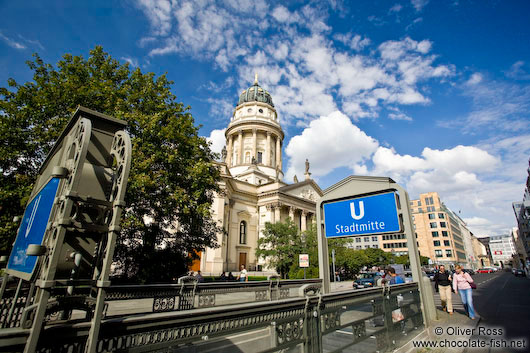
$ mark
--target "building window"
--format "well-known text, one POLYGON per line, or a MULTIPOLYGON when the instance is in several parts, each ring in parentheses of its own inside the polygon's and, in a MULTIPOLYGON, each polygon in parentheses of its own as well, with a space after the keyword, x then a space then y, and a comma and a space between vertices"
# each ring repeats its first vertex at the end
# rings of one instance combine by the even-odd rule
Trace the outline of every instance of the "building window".
POLYGON ((365 250, 366 249, 370 248, 370 245, 364 245, 365 250))
POLYGON ((450 246, 450 241, 448 240, 444 240, 444 245, 446 246, 450 246))
POLYGON ((435 250, 435 256, 438 257, 443 257, 442 250, 435 250))
POLYGON ((362 246, 358 245, 357 247, 356 245, 356 250, 358 250, 362 249, 362 246))
POLYGON ((433 231, 432 233, 431 231, 432 237, 439 237, 439 235, 438 231, 433 231))
POLYGON ((371 246, 374 248, 378 248, 380 247, 376 244, 376 245, 371 246))
POLYGON ((436 240, 434 242, 433 240, 434 246, 440 246, 440 241, 436 240))
POLYGON ((433 206, 428 206, 427 208, 427 212, 434 212, 435 211, 435 207, 433 206))
POLYGON ((370 237, 364 237, 364 242, 369 242, 370 241, 370 237))
POLYGON ((454 256, 452 254, 452 250, 447 249, 445 250, 446 254, 446 257, 450 257, 454 256))
POLYGON ((421 206, 421 200, 418 200, 417 206, 421 206))
POLYGON ((361 243, 361 238, 359 237, 358 237, 354 240, 359 243, 360 241, 361 243))
POLYGON ((446 222, 440 222, 440 227, 445 228, 446 226, 446 222))
POLYGON ((435 222, 430 222, 430 228, 437 228, 437 223, 435 222))
POLYGON ((261 152, 256 153, 258 154, 257 159, 257 163, 261 163, 259 164, 263 163, 263 153, 261 152))
POLYGON ((246 221, 241 221, 240 226, 240 238, 239 240, 240 244, 246 244, 247 222, 246 224, 246 221))
POLYGON ((448 237, 448 231, 442 231, 442 236, 444 237, 448 237))
POLYGON ((372 241, 377 241, 377 239, 378 241, 377 236, 372 236, 372 241))
POLYGON ((438 213, 438 218, 443 219, 445 218, 445 215, 442 213, 438 213))
POLYGON ((431 220, 435 219, 435 214, 431 213, 429 215, 428 213, 428 218, 431 220))

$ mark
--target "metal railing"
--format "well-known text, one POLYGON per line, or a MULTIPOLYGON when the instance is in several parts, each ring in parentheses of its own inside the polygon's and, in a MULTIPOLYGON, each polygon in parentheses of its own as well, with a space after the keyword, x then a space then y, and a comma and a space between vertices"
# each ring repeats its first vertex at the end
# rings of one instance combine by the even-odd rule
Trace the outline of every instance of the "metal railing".
MULTIPOLYGON (((390 351, 404 344, 424 328, 417 282, 388 287, 367 289, 256 303, 242 303, 234 305, 110 318, 102 320, 97 343, 97 352, 275 352, 287 349, 293 352, 344 352, 348 351, 377 352, 390 351)), ((38 344, 37 352, 61 352, 82 353, 90 326, 90 322, 68 322, 45 325, 38 344)), ((19 329, 0 330, 0 350, 17 351, 22 350, 28 330, 19 329)))

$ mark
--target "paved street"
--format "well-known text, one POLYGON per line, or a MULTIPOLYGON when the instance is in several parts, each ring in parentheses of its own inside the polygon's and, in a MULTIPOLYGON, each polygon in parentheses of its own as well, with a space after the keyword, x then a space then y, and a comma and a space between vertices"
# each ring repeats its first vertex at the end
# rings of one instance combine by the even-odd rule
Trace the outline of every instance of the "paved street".
MULTIPOLYGON (((510 272, 503 271, 491 274, 477 274, 473 276, 478 288, 473 293, 474 306, 478 316, 477 328, 502 328, 502 335, 497 335, 477 330, 472 338, 481 338, 489 341, 491 338, 512 340, 521 338, 526 340, 526 348, 517 350, 511 349, 506 347, 502 348, 479 349, 469 350, 471 352, 530 352, 530 279, 525 277, 516 277, 510 272)), ((465 314, 464 308, 458 295, 453 294, 454 311, 465 314)), ((435 293, 435 304, 440 308, 441 306, 438 293, 435 293)))

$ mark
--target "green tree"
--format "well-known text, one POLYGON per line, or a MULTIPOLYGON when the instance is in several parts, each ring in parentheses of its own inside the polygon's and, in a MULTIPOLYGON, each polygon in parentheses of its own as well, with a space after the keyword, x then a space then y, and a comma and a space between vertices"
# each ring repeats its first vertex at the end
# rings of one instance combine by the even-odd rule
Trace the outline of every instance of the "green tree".
MULTIPOLYGON (((305 271, 306 278, 319 278, 319 273, 318 250, 317 231, 316 224, 311 224, 310 228, 303 233, 301 239, 302 241, 301 254, 309 254, 309 267, 305 271)), ((289 273, 289 278, 294 279, 304 279, 304 269, 299 267, 299 262, 297 257, 290 268, 289 273)))
POLYGON ((258 241, 258 245, 255 253, 257 258, 266 258, 271 266, 275 268, 282 278, 285 278, 290 269, 298 260, 298 254, 301 254, 303 249, 302 238, 298 232, 298 229, 292 220, 288 219, 284 222, 271 223, 267 222, 263 231, 263 236, 258 241))
POLYGON ((211 218, 210 208, 220 175, 212 162, 214 157, 206 140, 198 135, 198 129, 187 107, 177 101, 176 97, 170 90, 172 82, 163 75, 155 77, 154 73, 142 73, 139 68, 131 70, 128 64, 121 64, 98 46, 91 50, 88 58, 67 54, 54 66, 45 63, 37 54, 27 64, 33 72, 33 81, 21 84, 9 78, 7 88, 0 88, 0 251, 6 255, 14 238, 17 226, 12 217, 22 215, 40 166, 78 104, 127 121, 133 147, 132 165, 126 197, 127 208, 122 221, 123 227, 116 250, 116 258, 127 276, 144 282, 166 280, 183 272, 191 259, 189 255, 215 245, 216 234, 219 230, 211 218))
MULTIPOLYGON (((396 264, 410 265, 410 261, 408 253, 407 255, 396 256, 394 259, 396 264)), ((429 258, 424 256, 420 255, 420 264, 421 266, 425 266, 428 265, 429 258)))

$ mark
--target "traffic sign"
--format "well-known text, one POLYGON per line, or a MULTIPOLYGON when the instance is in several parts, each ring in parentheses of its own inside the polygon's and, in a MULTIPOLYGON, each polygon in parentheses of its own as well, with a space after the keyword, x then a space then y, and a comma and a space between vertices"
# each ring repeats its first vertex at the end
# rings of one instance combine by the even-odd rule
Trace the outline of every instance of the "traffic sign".
POLYGON ((37 256, 26 256, 26 250, 30 244, 42 244, 43 238, 47 227, 60 179, 58 178, 52 178, 31 201, 26 208, 7 266, 8 273, 10 273, 27 280, 30 279, 37 261, 37 256))
POLYGON ((402 231, 397 208, 397 200, 394 192, 388 192, 379 194, 327 203, 323 205, 325 227, 326 238, 391 233, 396 233, 402 231))
POLYGON ((299 267, 302 268, 308 268, 309 266, 309 255, 307 254, 299 254, 299 267))

